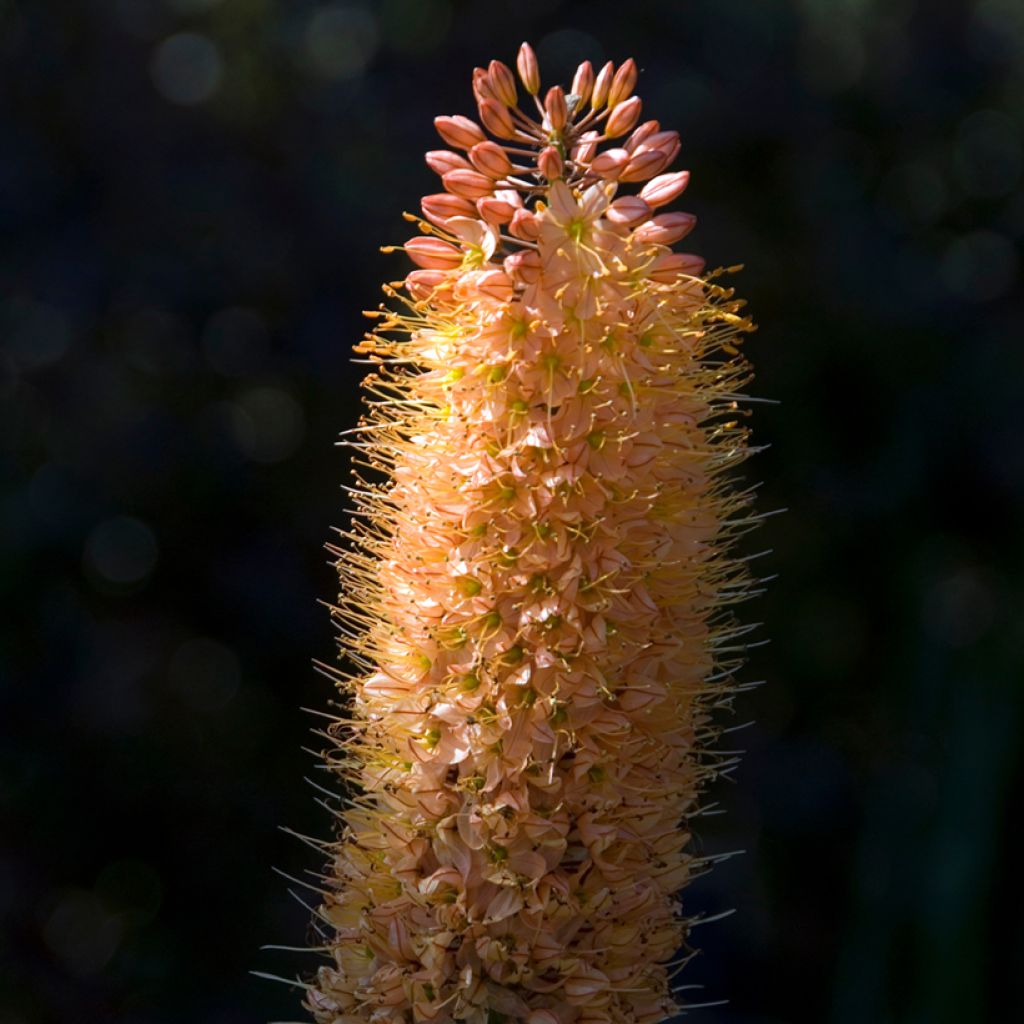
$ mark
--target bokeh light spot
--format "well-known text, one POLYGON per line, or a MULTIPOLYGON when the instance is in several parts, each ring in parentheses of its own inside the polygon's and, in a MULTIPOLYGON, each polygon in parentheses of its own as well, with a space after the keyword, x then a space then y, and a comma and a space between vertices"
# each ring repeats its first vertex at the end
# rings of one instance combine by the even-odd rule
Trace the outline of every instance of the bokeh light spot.
POLYGON ((119 338, 122 355, 126 363, 135 369, 153 376, 178 373, 190 366, 194 361, 189 325, 184 317, 163 309, 146 307, 134 311, 128 315, 120 331, 119 338))
POLYGON ((229 703, 238 691, 241 676, 238 658, 228 647, 211 639, 199 637, 187 640, 178 646, 171 658, 168 668, 168 678, 172 688, 191 709, 201 712, 218 711, 229 703))
POLYGON ((104 968, 116 952, 121 936, 121 925, 117 917, 108 914, 99 899, 92 893, 82 890, 74 890, 63 893, 43 925, 43 937, 46 944, 74 975, 85 978, 95 975, 104 968))
POLYGON ((1019 127, 1011 117, 996 110, 980 110, 969 115, 958 125, 953 154, 953 165, 959 181, 970 194, 982 197, 997 197, 1010 193, 1020 180, 1022 165, 1022 147, 1019 127))
POLYGON ((151 73, 154 84, 162 96, 169 101, 180 105, 189 106, 200 104, 208 100, 218 91, 223 75, 223 60, 219 50, 212 40, 203 34, 192 32, 182 32, 165 39, 156 49, 151 65, 151 73))
POLYGON ((310 18, 305 33, 305 50, 310 66, 315 72, 328 79, 346 79, 358 76, 366 69, 376 53, 379 37, 376 19, 370 12, 360 7, 337 4, 318 9, 310 18))
POLYGON ((157 562, 159 551, 156 539, 149 527, 139 520, 128 516, 118 516, 99 524, 89 536, 85 549, 85 562, 87 570, 101 582, 118 587, 131 587, 142 583, 152 572, 157 562))
POLYGON ((292 396, 279 388, 264 386, 249 390, 232 405, 230 423, 232 434, 240 450, 251 460, 262 463, 276 463, 286 459, 295 452, 302 440, 305 428, 305 418, 302 408, 292 396))
POLYGON ((965 647, 974 642, 990 628, 995 618, 996 603, 991 582, 986 572, 970 566, 963 566, 949 573, 934 584, 926 593, 923 614, 925 627, 936 642, 955 649, 965 647))
POLYGON ((926 161, 908 161, 893 168, 883 181, 880 190, 880 198, 887 207, 909 223, 934 224, 946 213, 948 206, 948 189, 942 176, 936 167, 926 161))
POLYGON ((3 329, 1 343, 18 366, 24 369, 38 369, 58 362, 68 349, 71 339, 71 328, 66 316, 53 307, 31 299, 18 297, 5 304, 2 317, 3 329))
POLYGON ((969 28, 969 40, 972 45, 972 50, 984 59, 990 59, 994 56, 998 59, 1019 59, 1024 51, 1024 8, 1018 0, 977 0, 969 28))
POLYGON ((943 282, 951 293, 968 301, 985 302, 998 298, 1010 288, 1016 278, 1019 261, 1014 247, 1009 240, 994 232, 981 230, 957 239, 948 246, 941 263, 940 271, 943 282))

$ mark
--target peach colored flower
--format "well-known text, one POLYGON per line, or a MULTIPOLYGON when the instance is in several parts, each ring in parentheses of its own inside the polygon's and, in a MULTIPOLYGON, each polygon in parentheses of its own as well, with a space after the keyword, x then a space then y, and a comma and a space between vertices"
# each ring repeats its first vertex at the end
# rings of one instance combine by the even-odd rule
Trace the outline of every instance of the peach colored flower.
POLYGON ((332 959, 308 990, 307 1007, 319 1024, 501 1024, 654 1024, 678 1011, 669 970, 690 926, 678 892, 705 863, 691 851, 689 825, 705 786, 732 763, 712 753, 715 710, 728 705, 744 636, 731 609, 749 590, 746 562, 730 557, 731 543, 750 525, 749 492, 729 488, 728 475, 749 451, 737 393, 750 375, 736 348, 752 323, 699 257, 670 249, 694 229, 693 215, 663 210, 689 185, 689 172, 669 169, 679 151, 679 135, 641 117, 635 63, 578 68, 570 94, 557 85, 542 93, 536 57, 525 43, 516 64, 529 101, 519 106, 514 72, 496 61, 472 76, 482 125, 460 115, 436 119, 446 149, 426 154, 444 189, 423 199, 419 234, 403 247, 416 266, 359 349, 375 365, 366 382, 370 409, 351 442, 368 471, 351 487, 356 515, 337 556, 342 586, 335 613, 352 672, 338 677, 347 705, 333 727, 328 763, 350 788, 320 913, 332 959))

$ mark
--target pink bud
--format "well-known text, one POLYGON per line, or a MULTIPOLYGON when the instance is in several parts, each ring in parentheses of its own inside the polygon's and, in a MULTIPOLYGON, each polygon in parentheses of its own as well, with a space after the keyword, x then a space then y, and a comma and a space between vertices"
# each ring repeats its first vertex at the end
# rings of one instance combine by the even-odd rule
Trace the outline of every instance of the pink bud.
POLYGON ((487 73, 493 94, 496 99, 507 106, 515 106, 518 98, 514 76, 509 68, 501 62, 493 60, 489 63, 487 73))
POLYGON ((448 150, 434 150, 426 152, 425 159, 428 167, 440 175, 456 169, 470 169, 470 163, 460 155, 448 150))
POLYGON ((561 1018, 550 1009, 533 1010, 526 1018, 526 1024, 561 1024, 561 1018))
POLYGON ((520 78, 527 92, 532 95, 537 95, 540 89, 540 80, 538 64, 535 53, 528 43, 524 42, 521 46, 517 56, 517 67, 520 78))
POLYGON ((446 279, 445 271, 420 269, 410 272, 405 279, 405 286, 414 300, 421 301, 428 298, 446 279))
POLYGON ((635 152, 639 154, 648 150, 661 150, 664 155, 664 159, 654 172, 656 174, 664 170, 672 164, 680 151, 680 140, 677 132, 667 132, 655 133, 638 147, 635 152))
POLYGON ((657 164, 653 164, 649 172, 648 177, 652 177, 662 173, 669 167, 672 162, 673 154, 662 151, 662 158, 657 164))
POLYGON ((627 140, 623 144, 631 153, 635 153, 641 145, 654 135, 656 135, 662 125, 656 121, 645 121, 642 125, 638 125, 632 132, 627 140))
POLYGON ((640 196, 626 195, 614 200, 606 210, 605 216, 611 223, 620 227, 628 227, 641 222, 651 215, 651 208, 640 196))
POLYGON ((474 200, 493 194, 494 182, 488 177, 474 170, 457 169, 442 175, 442 182, 447 190, 458 196, 474 200))
POLYGON ((656 208, 671 202, 683 192, 689 183, 690 173, 686 170, 657 176, 650 181, 641 189, 639 194, 649 205, 656 208))
POLYGON ((614 65, 610 60, 602 68, 596 78, 591 99, 591 105, 594 110, 599 110, 605 105, 614 73, 614 65))
POLYGON ((639 242, 666 245, 670 245, 686 236, 692 230, 696 223, 696 216, 690 213, 679 212, 658 215, 635 230, 633 238, 639 242))
POLYGON ((514 204, 498 196, 484 197, 477 201, 477 211, 486 222, 495 226, 500 226, 509 222, 521 207, 514 204))
POLYGON ((592 172, 607 180, 616 180, 628 164, 630 160, 630 154, 623 148, 612 148, 596 155, 590 166, 592 172))
POLYGON ((563 177, 564 166, 562 158, 555 146, 548 146, 540 152, 537 163, 540 172, 549 182, 563 177))
POLYGON ((568 116, 568 110, 564 90, 559 86, 553 86, 546 94, 544 104, 548 123, 553 131, 560 132, 565 126, 568 116))
POLYGON ((666 146, 665 145, 659 146, 666 154, 665 167, 670 166, 675 160, 679 153, 681 148, 681 144, 678 138, 666 146))
POLYGON ((471 163, 480 172, 495 180, 503 178, 512 172, 512 164, 505 150, 495 142, 489 140, 478 144, 471 148, 468 154, 471 163))
POLYGON ((613 138, 627 133, 634 127, 640 115, 642 103, 638 96, 633 96, 614 107, 605 125, 605 131, 608 136, 613 138))
POLYGON ((439 134, 446 143, 459 149, 468 149, 478 142, 484 141, 486 137, 481 129, 475 122, 461 115, 435 117, 434 124, 439 134))
POLYGON ((574 161, 583 164, 588 164, 594 159, 597 149, 599 133, 592 130, 583 133, 574 147, 571 154, 574 161))
MULTIPOLYGON (((639 148, 659 149, 663 151, 667 151, 675 144, 679 142, 679 133, 676 131, 656 131, 649 134, 638 143, 639 148)), ((642 125, 633 134, 634 138, 639 133, 644 126, 642 125)))
POLYGON ((649 269, 647 275, 649 279, 662 283, 670 284, 674 283, 681 277, 691 277, 699 275, 705 266, 705 259, 693 254, 666 253, 655 260, 649 269))
POLYGON ((577 69, 572 82, 571 92, 578 97, 578 105, 581 106, 589 100, 594 86, 594 73, 590 61, 584 61, 577 69))
POLYGON ((648 120, 635 128, 623 145, 628 150, 632 153, 643 143, 652 136, 659 131, 660 123, 656 120, 648 120))
POLYGON ((484 99, 489 98, 494 98, 494 93, 486 70, 482 68, 475 68, 473 72, 472 85, 474 96, 478 103, 484 99))
POLYGON ((644 181, 653 176, 663 166, 665 154, 658 150, 646 150, 633 156, 619 177, 621 182, 635 182, 644 181))
POLYGON ((490 133, 500 138, 513 139, 516 135, 516 131, 507 107, 493 100, 485 99, 479 103, 479 110, 482 122, 490 133))
POLYGON ((611 83, 607 103, 611 109, 616 106, 632 93, 637 81, 638 75, 637 68, 634 60, 630 58, 621 65, 615 74, 611 83))
POLYGON ((517 238, 528 241, 535 241, 539 235, 539 224, 535 214, 525 209, 521 209, 516 212, 511 221, 509 227, 510 234, 517 238))
POLYGON ((542 266, 539 254, 532 250, 522 250, 511 255, 504 260, 504 267, 509 276, 515 281, 525 284, 532 284, 540 278, 542 266))
POLYGON ((440 193, 424 196, 420 203, 426 217, 436 224, 443 225, 450 217, 459 216, 474 217, 475 210, 472 204, 466 199, 447 193, 440 193))
POLYGON ((499 302, 507 302, 512 298, 514 287, 512 279, 504 270, 494 269, 483 272, 477 280, 477 288, 483 294, 499 302))
POLYGON ((406 252, 417 265, 426 269, 447 270, 461 266, 463 255, 460 249, 440 239, 428 236, 419 236, 406 242, 404 248, 406 252))

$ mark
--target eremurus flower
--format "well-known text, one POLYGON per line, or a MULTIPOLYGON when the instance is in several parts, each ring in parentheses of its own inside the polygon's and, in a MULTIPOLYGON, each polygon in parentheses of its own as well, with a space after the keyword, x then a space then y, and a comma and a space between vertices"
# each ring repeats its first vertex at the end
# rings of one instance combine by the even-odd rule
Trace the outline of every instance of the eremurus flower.
POLYGON ((335 843, 318 923, 332 958, 308 988, 308 1006, 318 1022, 597 1024, 654 1024, 677 1011, 670 983, 692 921, 684 914, 678 892, 710 863, 691 851, 689 826, 704 786, 733 763, 713 750, 715 710, 730 703, 744 633, 731 608, 750 592, 745 562, 730 555, 732 541, 749 527, 750 492, 731 489, 728 474, 748 453, 736 394, 750 374, 736 347, 752 323, 699 257, 670 249, 695 226, 691 214, 664 211, 688 186, 688 173, 670 169, 680 147, 677 133, 641 119, 635 63, 578 68, 569 94, 558 85, 542 92, 534 52, 524 44, 517 63, 527 102, 520 105, 514 73, 496 61, 472 76, 481 123, 457 115, 436 120, 447 148, 426 155, 444 190, 424 198, 420 233, 403 247, 416 266, 359 349, 376 367, 367 380, 369 414, 353 433, 364 471, 353 488, 355 521, 337 555, 343 590, 335 611, 353 670, 337 678, 348 698, 327 760, 352 790, 335 843))

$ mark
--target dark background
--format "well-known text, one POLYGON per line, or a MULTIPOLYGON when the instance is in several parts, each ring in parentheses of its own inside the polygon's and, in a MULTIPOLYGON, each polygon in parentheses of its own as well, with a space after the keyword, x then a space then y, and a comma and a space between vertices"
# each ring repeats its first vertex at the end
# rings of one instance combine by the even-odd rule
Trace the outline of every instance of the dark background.
POLYGON ((577 60, 637 57, 646 112, 681 131, 693 183, 683 205, 701 218, 693 243, 713 264, 746 262, 738 282, 762 328, 747 347, 758 368, 756 392, 782 404, 755 407, 763 511, 785 507, 745 547, 776 580, 748 615, 765 623, 746 678, 770 682, 742 700, 735 743, 749 751, 736 780, 713 793, 729 811, 705 824, 705 850, 746 850, 691 890, 692 911, 737 913, 694 934, 706 951, 682 976, 696 999, 732 1001, 692 1015, 709 1024, 932 1024, 1012 1020, 1024 1001, 1021 845, 1024 609, 1021 568, 1024 437, 1021 278, 1024 9, 1017 0, 672 0, 626 3, 521 0, 513 4, 427 0, 318 4, 300 0, 0 0, 0 225, 0 595, 0 816, 0 1024, 238 1022, 300 1019, 296 994, 246 972, 292 973, 306 961, 259 945, 305 943, 307 917, 270 866, 298 875, 319 860, 278 826, 326 837, 329 818, 314 802, 309 708, 324 708, 332 694, 309 660, 332 657, 333 633, 318 599, 332 599, 335 581, 320 545, 343 519, 344 458, 333 442, 356 419, 360 370, 348 361, 383 279, 401 276, 404 260, 377 251, 408 236, 400 215, 436 184, 422 162, 435 113, 471 112, 470 69, 494 56, 511 62, 522 37, 535 42, 547 81, 568 81, 577 60))

